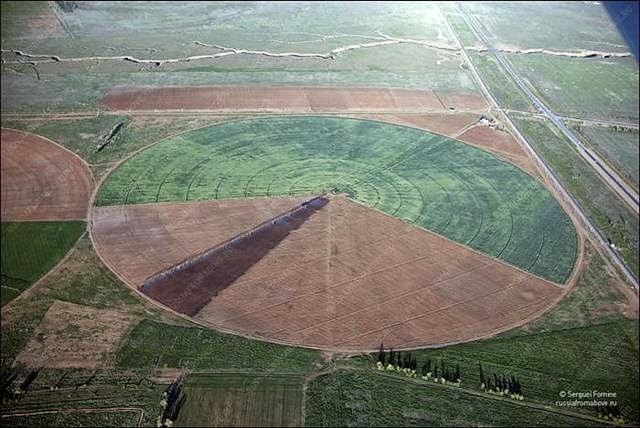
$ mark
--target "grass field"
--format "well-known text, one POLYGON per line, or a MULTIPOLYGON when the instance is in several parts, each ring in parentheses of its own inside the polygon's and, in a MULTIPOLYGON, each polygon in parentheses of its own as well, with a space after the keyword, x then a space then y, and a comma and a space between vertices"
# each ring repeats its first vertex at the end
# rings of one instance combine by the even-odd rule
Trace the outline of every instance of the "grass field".
MULTIPOLYGON (((638 359, 638 326, 635 320, 620 320, 604 324, 556 331, 492 339, 438 349, 412 352, 420 364, 428 358, 432 361, 443 361, 451 368, 459 364, 464 388, 480 389, 479 364, 481 362, 485 376, 514 374, 520 381, 525 399, 552 405, 560 396, 560 391, 589 391, 614 392, 627 421, 638 421, 637 387, 639 379, 637 363, 638 359)), ((573 411, 595 412, 593 408, 577 408, 573 411)))
POLYGON ((506 54, 507 58, 545 103, 555 114, 573 117, 637 122, 639 115, 639 77, 637 65, 633 58, 582 59, 540 54, 521 55, 517 54, 506 54))
POLYGON ((512 3, 508 2, 473 2, 464 6, 477 17, 498 45, 515 46, 523 48, 543 48, 557 50, 575 50, 582 49, 615 52, 624 52, 629 50, 601 3, 558 2, 552 9, 543 2, 512 3))
POLYGON ((525 407, 516 403, 473 395, 460 389, 444 387, 423 382, 415 382, 381 374, 374 371, 344 370, 318 377, 310 383, 307 391, 306 414, 305 425, 310 426, 509 426, 595 426, 600 425, 593 422, 546 411, 525 407))
MULTIPOLYGON (((35 10, 3 1, 2 48, 44 54, 54 54, 62 57, 131 55, 140 58, 173 58, 218 53, 219 49, 196 45, 195 40, 235 48, 279 52, 326 53, 336 48, 385 40, 381 35, 445 44, 452 44, 436 6, 428 3, 388 3, 373 8, 363 4, 244 4, 191 4, 188 11, 170 4, 158 4, 153 9, 131 3, 83 3, 71 13, 60 13, 64 26, 55 37, 46 37, 28 29, 41 27, 42 13, 54 24, 58 21, 44 2, 35 10), (171 32, 157 30, 171 25, 171 32), (281 25, 285 16, 287 25, 281 25)), ((477 92, 477 88, 467 71, 459 67, 459 60, 453 52, 433 49, 418 44, 404 43, 344 51, 334 59, 271 57, 252 55, 231 55, 216 59, 146 67, 124 61, 93 61, 33 65, 2 63, 2 112, 21 112, 98 111, 100 99, 113 87, 119 85, 197 85, 230 84, 358 86, 426 88, 457 92, 477 92)), ((14 55, 6 52, 1 55, 9 61, 16 59, 14 55)))
POLYGON ((7 426, 34 427, 52 426, 71 426, 94 427, 133 427, 137 426, 139 419, 138 412, 130 411, 94 412, 89 409, 87 410, 67 412, 63 411, 54 411, 51 413, 42 413, 36 412, 32 414, 10 416, 12 415, 3 416, 2 421, 7 426))
POLYGON ((611 275, 610 270, 602 256, 596 251, 590 241, 585 241, 584 260, 588 260, 588 264, 581 274, 577 283, 563 299, 551 310, 535 320, 517 329, 503 335, 531 333, 536 332, 546 332, 570 328, 583 327, 593 324, 598 324, 620 320, 621 310, 625 304, 629 304, 623 292, 614 284, 617 280, 611 275))
POLYGON ((346 193, 356 200, 404 220, 433 231, 554 281, 563 283, 571 272, 576 253, 575 231, 570 220, 547 190, 519 169, 483 151, 438 135, 399 126, 351 119, 294 117, 236 121, 190 132, 154 146, 121 165, 107 180, 99 192, 97 205, 110 205, 168 201, 231 198, 255 196, 310 195, 330 190, 346 193))
POLYGON ((17 296, 52 268, 70 249, 84 231, 85 223, 78 221, 67 221, 63 222, 2 222, 1 227, 1 272, 2 278, 1 291, 1 302, 3 306, 17 296))
MULTIPOLYGON (((160 411, 159 401, 166 386, 154 384, 147 379, 148 374, 140 372, 117 373, 110 370, 93 371, 73 369, 60 370, 43 368, 26 392, 16 397, 6 399, 3 403, 3 411, 2 426, 137 426, 140 419, 140 413, 144 412, 142 426, 155 426, 155 420, 160 411), (12 416, 5 419, 4 415, 12 413, 34 413, 36 412, 60 412, 56 413, 33 414, 21 417, 12 416), (111 409, 106 412, 99 409, 111 409)), ((13 386, 19 385, 27 371, 22 373, 18 370, 19 375, 13 386)))
POLYGON ((223 334, 209 329, 171 325, 144 319, 136 326, 122 345, 116 357, 116 365, 122 368, 141 368, 166 367, 192 369, 217 368, 253 369, 267 371, 305 372, 311 369, 315 363, 319 362, 319 353, 311 350, 284 346, 242 338, 238 336, 223 334))
POLYGON ((176 426, 192 427, 197 426, 272 426, 277 427, 300 426, 302 421, 302 377, 293 375, 270 375, 224 374, 194 374, 187 377, 184 392, 186 399, 176 421, 176 426))
POLYGON ((580 203, 586 214, 616 247, 629 268, 638 275, 639 240, 638 236, 639 232, 638 218, 599 177, 592 167, 584 162, 578 153, 568 141, 553 130, 549 122, 535 119, 531 119, 515 114, 510 114, 514 123, 539 154, 552 168, 571 195, 580 203))
POLYGON ((619 173, 638 191, 639 185, 639 164, 640 152, 639 147, 640 139, 638 130, 630 128, 622 129, 615 129, 610 127, 594 126, 579 126, 573 125, 572 128, 576 130, 589 145, 603 157, 608 160, 619 173))

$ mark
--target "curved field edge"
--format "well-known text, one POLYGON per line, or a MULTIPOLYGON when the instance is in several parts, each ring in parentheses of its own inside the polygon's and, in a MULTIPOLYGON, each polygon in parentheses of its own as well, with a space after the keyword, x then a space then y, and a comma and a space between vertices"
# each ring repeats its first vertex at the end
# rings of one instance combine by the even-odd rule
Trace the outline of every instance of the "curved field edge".
POLYGON ((38 280, 55 266, 69 251, 73 247, 85 230, 85 221, 56 221, 54 222, 1 222, 1 235, 2 233, 0 260, 2 281, 1 286, 1 302, 3 306, 14 299, 38 280))
POLYGON ((548 190, 520 169, 484 151, 442 136, 413 128, 360 119, 292 116, 231 121, 185 133, 152 146, 126 161, 109 175, 97 194, 96 205, 119 205, 123 204, 250 197, 318 194, 329 190, 347 194, 355 200, 415 225, 429 230, 554 282, 564 283, 572 272, 577 253, 577 237, 573 223, 548 190))

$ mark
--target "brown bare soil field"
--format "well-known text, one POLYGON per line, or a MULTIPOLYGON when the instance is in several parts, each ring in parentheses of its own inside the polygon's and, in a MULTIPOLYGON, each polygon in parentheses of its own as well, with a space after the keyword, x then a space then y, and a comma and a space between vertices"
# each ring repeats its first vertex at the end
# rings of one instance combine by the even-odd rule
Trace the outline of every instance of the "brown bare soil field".
MULTIPOLYGON (((431 91, 396 89, 367 88, 301 87, 221 86, 203 86, 199 87, 118 87, 111 90, 101 102, 112 110, 201 110, 246 111, 304 112, 378 111, 441 111, 445 109, 437 95, 431 91)), ((474 97, 461 96, 454 99, 460 109, 476 109, 478 104, 474 97), (471 107, 464 105, 469 100, 471 107)), ((480 108, 486 109, 486 104, 480 108)))
POLYGON ((328 199, 321 196, 307 201, 284 213, 234 237, 212 248, 152 276, 146 279, 140 288, 142 292, 178 312, 191 316, 196 314, 223 290, 232 284, 292 232, 297 229, 311 216, 328 203, 328 199))
POLYGON ((485 148, 516 156, 526 156, 526 154, 522 148, 511 134, 505 131, 498 130, 484 126, 477 126, 469 129, 460 135, 458 139, 465 142, 485 148))
POLYGON ((482 95, 478 94, 438 92, 438 94, 442 103, 447 109, 464 110, 487 110, 489 107, 486 101, 482 95))
POLYGON ((230 287, 223 291, 195 316, 197 320, 247 334, 302 345, 355 350, 374 349, 382 342, 396 348, 448 343, 484 336, 517 323, 552 305, 562 293, 561 288, 428 232, 414 228, 398 220, 338 196, 294 232, 230 287))
POLYGON ((74 220, 85 219, 93 185, 92 175, 85 162, 71 152, 37 135, 26 132, 2 128, 1 133, 1 216, 3 221, 24 220, 74 220))
MULTIPOLYGON (((375 349, 380 343, 397 348, 450 343, 486 336, 522 323, 554 305, 563 293, 562 288, 429 232, 419 229, 337 195, 324 207, 316 212, 230 285, 222 290, 194 316, 195 320, 224 330, 269 340, 330 349, 359 350, 375 349)), ((168 239, 144 239, 141 233, 128 234, 127 226, 120 226, 118 245, 107 247, 97 238, 97 250, 135 287, 141 283, 140 267, 128 261, 135 258, 144 264, 145 254, 166 253, 180 245, 189 244, 188 233, 168 239)), ((212 206, 205 212, 212 218, 228 217, 245 200, 229 200, 226 205, 212 206)), ((209 244, 231 238, 214 227, 210 231, 203 225, 183 225, 197 233, 210 235, 209 244)), ((181 223, 175 218, 163 217, 161 223, 146 226, 147 233, 181 223)), ((98 225, 109 218, 98 207, 94 238, 108 233, 98 225)), ((108 209, 142 210, 157 211, 156 205, 112 208, 108 209)), ((160 221, 158 215, 137 213, 149 221, 160 221)))
POLYGON ((136 319, 130 315, 114 310, 97 309, 65 302, 56 301, 48 310, 29 341, 16 360, 30 367, 79 368, 95 369, 104 365, 109 354, 116 350, 122 338, 136 319))
POLYGON ((381 114, 359 115, 357 117, 376 120, 401 125, 409 126, 435 132, 450 137, 454 137, 466 127, 475 123, 481 118, 479 114, 459 112, 443 112, 439 113, 403 114, 381 114))
POLYGON ((177 203, 163 203, 119 206, 94 207, 92 217, 92 237, 97 250, 108 265, 131 284, 138 286, 147 278, 176 264, 196 254, 200 253, 296 206, 309 198, 248 198, 244 199, 177 203))

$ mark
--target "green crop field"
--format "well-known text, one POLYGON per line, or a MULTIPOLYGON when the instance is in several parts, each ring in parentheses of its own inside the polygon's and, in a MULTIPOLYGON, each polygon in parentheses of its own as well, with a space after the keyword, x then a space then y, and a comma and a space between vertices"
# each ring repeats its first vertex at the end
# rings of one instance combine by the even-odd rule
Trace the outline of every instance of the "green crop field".
POLYGON ((3 306, 17 296, 52 268, 70 249, 84 231, 85 223, 80 221, 66 221, 64 222, 2 222, 1 227, 1 233, 2 237, 0 258, 1 262, 1 302, 3 306))
POLYGON ((373 371, 344 370, 318 377, 309 384, 307 391, 306 414, 305 422, 307 426, 511 426, 593 426, 602 425, 591 421, 523 406, 518 403, 473 395, 460 389, 444 387, 423 382, 398 379, 373 371))
POLYGON ((280 427, 301 425, 302 417, 302 389, 303 377, 294 375, 276 375, 220 374, 195 374, 187 377, 184 392, 186 399, 176 421, 176 426, 192 427, 197 426, 271 426, 280 427))
POLYGON ((615 129, 611 127, 595 126, 574 126, 572 127, 583 137, 583 141, 585 141, 598 152, 601 156, 610 161, 615 168, 638 190, 639 184, 639 164, 638 160, 640 157, 639 142, 640 142, 638 130, 630 128, 624 129, 615 129))
POLYGON ((122 368, 141 368, 168 367, 192 369, 215 368, 232 368, 241 369, 252 368, 258 370, 275 370, 293 372, 302 372, 310 370, 319 359, 319 355, 316 351, 273 344, 221 333, 208 329, 170 325, 149 320, 143 320, 136 326, 123 343, 116 357, 116 364, 122 368))
POLYGON ((129 204, 149 202, 292 195, 312 195, 331 190, 346 193, 354 199, 404 220, 433 231, 554 281, 563 283, 571 272, 576 254, 576 235, 571 221, 548 191, 524 172, 486 152, 438 135, 404 127, 368 121, 335 118, 291 117, 237 121, 193 131, 151 147, 122 164, 107 180, 98 195, 97 205, 129 204))

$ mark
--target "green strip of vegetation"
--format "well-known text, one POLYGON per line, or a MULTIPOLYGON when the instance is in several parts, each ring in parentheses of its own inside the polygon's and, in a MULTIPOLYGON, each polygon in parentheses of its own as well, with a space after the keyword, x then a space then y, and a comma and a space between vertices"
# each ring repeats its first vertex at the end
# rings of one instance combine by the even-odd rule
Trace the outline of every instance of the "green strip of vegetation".
POLYGON ((505 109, 522 111, 535 112, 535 108, 529 99, 516 84, 503 70, 501 66, 493 56, 487 53, 469 52, 470 59, 476 68, 483 81, 500 106, 505 109))
POLYGON ((122 345, 116 357, 116 366, 123 368, 144 368, 161 367, 196 369, 228 368, 243 369, 249 368, 266 371, 307 372, 313 367, 314 363, 319 362, 320 354, 316 351, 273 344, 220 333, 209 329, 171 325, 143 319, 133 330, 122 345))

